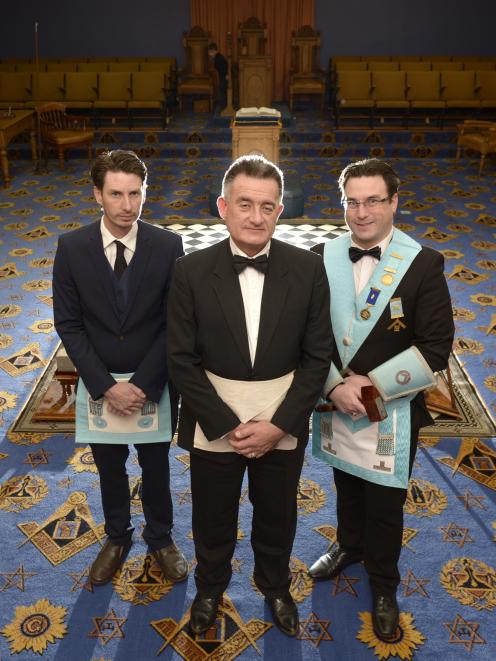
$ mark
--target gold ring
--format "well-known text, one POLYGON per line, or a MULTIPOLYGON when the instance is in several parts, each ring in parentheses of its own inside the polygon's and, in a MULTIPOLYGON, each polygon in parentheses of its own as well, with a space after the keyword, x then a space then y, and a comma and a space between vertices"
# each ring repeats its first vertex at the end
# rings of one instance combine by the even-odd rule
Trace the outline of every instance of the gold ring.
POLYGON ((252 452, 247 456, 251 459, 257 458, 256 457, 256 456, 254 452, 252 452))

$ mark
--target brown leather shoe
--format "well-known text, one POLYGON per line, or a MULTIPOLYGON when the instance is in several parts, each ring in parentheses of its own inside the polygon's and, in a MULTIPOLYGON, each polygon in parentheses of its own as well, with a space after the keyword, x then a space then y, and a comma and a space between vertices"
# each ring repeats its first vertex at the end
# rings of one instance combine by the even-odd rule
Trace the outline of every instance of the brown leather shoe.
POLYGON ((107 540, 94 561, 89 572, 89 581, 95 585, 102 585, 109 582, 123 563, 132 544, 132 540, 124 545, 116 545, 107 540))
POLYGON ((188 574, 188 564, 182 552, 181 552, 174 543, 157 550, 152 551, 152 555, 160 567, 162 572, 166 578, 174 582, 179 582, 185 580, 188 574))

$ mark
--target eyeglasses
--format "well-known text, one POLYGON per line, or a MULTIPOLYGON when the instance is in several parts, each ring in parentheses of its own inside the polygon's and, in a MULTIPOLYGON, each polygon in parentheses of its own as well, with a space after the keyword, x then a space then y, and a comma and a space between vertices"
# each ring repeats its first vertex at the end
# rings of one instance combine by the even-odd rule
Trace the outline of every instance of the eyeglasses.
POLYGON ((391 199, 391 195, 383 198, 369 198, 362 202, 357 200, 351 199, 344 199, 341 204, 350 210, 357 211, 361 205, 365 208, 372 209, 377 208, 385 202, 391 199))

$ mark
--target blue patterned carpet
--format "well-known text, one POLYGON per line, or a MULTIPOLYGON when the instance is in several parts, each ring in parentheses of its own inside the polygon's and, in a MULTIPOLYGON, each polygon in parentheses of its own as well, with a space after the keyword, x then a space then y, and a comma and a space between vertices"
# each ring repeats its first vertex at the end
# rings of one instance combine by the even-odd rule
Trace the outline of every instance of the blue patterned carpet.
MULTIPOLYGON (((493 438, 424 438, 416 460, 405 517, 404 547, 401 559, 402 584, 399 591, 402 637, 395 645, 379 644, 372 633, 370 619, 371 597, 363 566, 353 565, 334 581, 315 584, 306 577, 306 569, 335 536, 335 494, 329 470, 308 455, 299 492, 299 524, 292 562, 294 599, 298 600, 302 626, 297 640, 287 638, 274 628, 266 606, 250 580, 253 563, 249 539, 250 503, 243 493, 233 577, 216 631, 203 640, 192 640, 183 629, 184 616, 195 592, 193 579, 175 586, 163 580, 155 565, 146 559, 146 548, 139 534, 143 519, 138 495, 133 502, 135 541, 123 571, 113 584, 92 590, 85 580, 103 528, 97 477, 90 452, 75 446, 72 434, 13 433, 11 428, 56 346, 51 307, 51 270, 58 234, 93 221, 100 211, 93 199, 85 161, 70 155, 65 174, 51 160, 49 173, 35 174, 22 142, 11 150, 12 188, 0 192, 1 261, 0 266, 0 540, 0 659, 51 659, 59 661, 136 660, 163 659, 302 659, 368 660, 373 659, 494 659, 496 655, 496 451, 493 438), (453 476, 453 461, 462 445, 466 458, 453 476)), ((496 169, 490 161, 482 178, 477 177, 477 161, 467 158, 454 162, 454 133, 421 128, 413 131, 334 131, 328 121, 297 119, 284 131, 280 165, 304 184, 305 216, 300 227, 280 226, 278 235, 305 248, 331 236, 342 216, 335 182, 340 169, 353 157, 384 154, 399 172, 403 182, 397 225, 416 239, 443 252, 457 326, 455 351, 492 416, 496 415, 496 257, 496 169), (312 219, 327 222, 313 227, 312 219)), ((149 194, 145 208, 147 220, 166 222, 182 232, 188 252, 225 236, 222 226, 202 227, 202 220, 212 220, 208 198, 230 160, 229 132, 192 117, 173 121, 168 131, 100 132, 99 145, 130 147, 142 153, 150 167, 149 194)), ((176 540, 193 566, 188 457, 174 446, 171 460, 176 540)), ((135 494, 139 473, 134 454, 128 463, 135 494)))

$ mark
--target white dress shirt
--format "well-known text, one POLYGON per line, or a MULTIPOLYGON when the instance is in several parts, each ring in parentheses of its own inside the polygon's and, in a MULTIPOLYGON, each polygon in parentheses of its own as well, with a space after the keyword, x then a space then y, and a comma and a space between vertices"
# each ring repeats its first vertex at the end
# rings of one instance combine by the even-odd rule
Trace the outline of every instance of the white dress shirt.
POLYGON ((124 252, 124 257, 127 264, 129 264, 135 252, 138 228, 137 221, 133 223, 128 233, 123 238, 117 238, 112 235, 105 225, 102 217, 100 225, 104 251, 112 270, 114 267, 117 251, 115 243, 116 240, 120 241, 125 247, 124 252))
MULTIPOLYGON (((356 262, 353 263, 353 270, 356 294, 358 296, 369 281, 376 266, 379 260, 371 256, 367 255, 362 257, 356 262)), ((378 245, 381 250, 381 256, 383 255, 392 238, 393 230, 392 228, 390 232, 378 245)), ((352 240, 351 240, 351 246, 363 248, 352 240)))
MULTIPOLYGON (((265 275, 256 269, 251 267, 246 267, 238 276, 242 294, 245 316, 251 361, 253 366, 255 357, 258 338, 260 319, 261 305, 265 275)), ((232 253, 240 256, 251 258, 238 248, 234 241, 230 237, 230 245, 232 253)), ((264 254, 268 255, 270 248, 270 240, 263 249, 252 258, 254 258, 264 254)))

